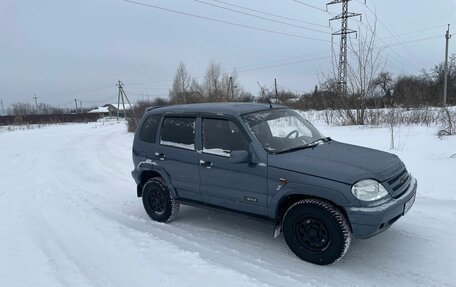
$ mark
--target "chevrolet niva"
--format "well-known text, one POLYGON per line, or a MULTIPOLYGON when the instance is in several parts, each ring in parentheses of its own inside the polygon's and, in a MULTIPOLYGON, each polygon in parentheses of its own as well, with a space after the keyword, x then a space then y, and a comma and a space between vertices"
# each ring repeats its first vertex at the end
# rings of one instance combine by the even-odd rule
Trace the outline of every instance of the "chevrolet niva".
POLYGON ((299 258, 312 263, 324 265, 338 261, 348 250, 352 236, 359 238, 368 238, 384 231, 409 210, 415 200, 417 181, 408 172, 402 161, 395 155, 381 151, 343 143, 325 137, 296 111, 283 106, 251 103, 219 103, 215 104, 195 104, 148 108, 139 124, 134 139, 132 154, 135 168, 131 173, 137 185, 137 196, 141 197, 147 214, 154 220, 161 222, 170 222, 177 217, 180 204, 211 207, 236 212, 274 222, 274 237, 283 233, 288 246, 299 258))

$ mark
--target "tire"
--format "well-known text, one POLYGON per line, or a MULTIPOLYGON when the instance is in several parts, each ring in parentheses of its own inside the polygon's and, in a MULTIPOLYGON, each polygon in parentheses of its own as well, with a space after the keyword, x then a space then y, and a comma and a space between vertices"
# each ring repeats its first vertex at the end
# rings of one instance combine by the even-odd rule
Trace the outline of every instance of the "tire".
POLYGON ((142 199, 144 207, 146 211, 150 218, 156 221, 166 223, 173 221, 177 216, 180 208, 180 204, 176 202, 174 198, 170 192, 168 187, 161 177, 155 177, 148 180, 145 184, 143 188, 143 192, 142 199))
POLYGON ((283 226, 283 231, 286 242, 293 253, 300 258, 305 261, 320 265, 326 265, 337 262, 344 256, 350 246, 351 238, 351 231, 348 223, 344 215, 336 207, 329 203, 318 199, 306 199, 297 202, 290 207, 284 215, 283 226))

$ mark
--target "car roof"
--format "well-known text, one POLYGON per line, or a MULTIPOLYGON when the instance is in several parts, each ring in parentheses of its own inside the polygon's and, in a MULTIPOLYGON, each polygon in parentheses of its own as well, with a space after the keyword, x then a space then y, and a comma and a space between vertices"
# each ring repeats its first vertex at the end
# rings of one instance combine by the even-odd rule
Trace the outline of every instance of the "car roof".
MULTIPOLYGON (((270 109, 270 104, 254 103, 200 103, 198 104, 172 105, 169 106, 157 107, 156 108, 152 107, 148 109, 148 114, 165 113, 217 113, 233 115, 239 115, 258 111, 270 109)), ((287 108, 287 107, 280 105, 273 105, 273 108, 287 108)))

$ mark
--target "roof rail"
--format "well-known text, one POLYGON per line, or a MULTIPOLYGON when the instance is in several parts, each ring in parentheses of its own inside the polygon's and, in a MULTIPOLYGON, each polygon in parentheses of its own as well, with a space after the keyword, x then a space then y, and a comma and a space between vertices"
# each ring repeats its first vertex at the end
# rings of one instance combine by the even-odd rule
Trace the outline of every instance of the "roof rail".
POLYGON ((148 107, 146 108, 145 111, 146 112, 159 108, 165 107, 169 105, 156 105, 158 106, 154 106, 148 107))

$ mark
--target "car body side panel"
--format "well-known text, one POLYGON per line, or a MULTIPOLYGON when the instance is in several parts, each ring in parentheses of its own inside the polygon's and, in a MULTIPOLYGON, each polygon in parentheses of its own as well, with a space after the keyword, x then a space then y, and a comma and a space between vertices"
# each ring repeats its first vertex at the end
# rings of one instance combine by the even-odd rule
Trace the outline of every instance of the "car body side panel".
POLYGON ((211 204, 218 205, 222 202, 226 203, 228 208, 250 212, 256 214, 267 215, 267 185, 266 187, 267 168, 256 164, 242 163, 237 164, 230 162, 229 158, 227 157, 201 153, 201 160, 212 162, 213 166, 210 168, 199 166, 201 177, 201 191, 204 201, 211 204))
POLYGON ((136 168, 132 171, 132 175, 139 187, 142 188, 140 184, 140 177, 141 179, 143 173, 151 172, 152 171, 158 173, 163 179, 167 185, 171 193, 174 197, 178 197, 178 195, 176 191, 172 185, 171 186, 171 181, 170 177, 166 171, 161 167, 157 165, 156 161, 147 160, 143 162, 140 162, 136 168))
POLYGON ((269 217, 275 217, 277 206, 282 198, 291 195, 302 195, 312 197, 316 197, 328 200, 339 206, 359 206, 357 199, 346 197, 347 191, 350 195, 350 185, 312 176, 302 174, 272 167, 268 167, 268 180, 269 202, 269 217), (287 184, 280 183, 280 179, 286 180, 287 184))

